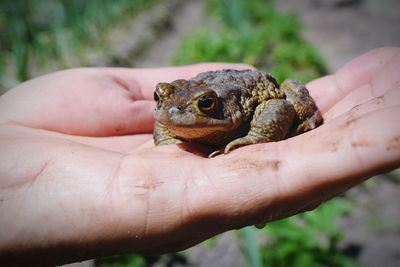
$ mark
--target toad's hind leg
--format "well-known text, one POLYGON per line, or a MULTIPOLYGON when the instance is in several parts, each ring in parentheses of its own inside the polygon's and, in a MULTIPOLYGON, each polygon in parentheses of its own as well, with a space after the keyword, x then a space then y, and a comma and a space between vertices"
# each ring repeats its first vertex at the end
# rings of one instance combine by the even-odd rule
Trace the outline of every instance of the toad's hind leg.
POLYGON ((323 118, 314 101, 310 95, 304 84, 294 80, 285 80, 280 87, 282 91, 284 91, 286 98, 293 106, 296 112, 296 127, 290 135, 296 135, 318 127, 323 122, 323 118))
POLYGON ((295 118, 295 111, 292 105, 286 99, 270 99, 259 104, 256 109, 250 124, 250 129, 246 136, 231 141, 225 148, 225 154, 239 147, 247 145, 266 142, 277 141, 284 139, 288 133, 291 126, 295 118))

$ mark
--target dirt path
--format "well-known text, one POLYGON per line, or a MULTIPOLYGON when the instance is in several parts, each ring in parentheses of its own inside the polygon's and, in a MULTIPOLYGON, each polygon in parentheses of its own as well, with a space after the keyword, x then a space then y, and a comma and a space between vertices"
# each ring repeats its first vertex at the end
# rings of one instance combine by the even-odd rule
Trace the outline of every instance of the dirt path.
POLYGON ((137 17, 122 19, 108 34, 106 41, 106 47, 101 50, 88 51, 89 56, 88 65, 97 66, 152 67, 158 67, 171 65, 172 58, 179 46, 182 38, 204 23, 204 10, 203 6, 204 2, 200 0, 166 0, 160 2, 149 8, 141 12, 137 17))
MULTIPOLYGON (((284 11, 288 11, 298 15, 304 26, 304 36, 318 48, 332 73, 353 58, 373 48, 385 46, 400 46, 400 0, 384 0, 380 1, 370 0, 305 0, 301 1, 281 0, 275 2, 278 8, 284 11)), ((341 222, 344 235, 343 247, 347 247, 350 253, 358 254, 363 267, 395 267, 400 266, 400 170, 389 175, 381 175, 372 179, 365 184, 350 190, 347 194, 354 204, 351 214, 341 222)))
POLYGON ((169 33, 162 36, 153 43, 149 49, 135 62, 135 67, 157 67, 170 65, 172 58, 179 46, 181 39, 195 29, 204 22, 204 10, 202 1, 196 0, 190 0, 183 3, 185 3, 172 19, 172 29, 169 33))
POLYGON ((275 3, 278 8, 284 11, 288 11, 294 13, 299 16, 304 26, 304 36, 319 49, 328 64, 330 70, 335 71, 345 63, 356 56, 376 47, 389 46, 400 46, 400 33, 399 29, 400 21, 400 1, 396 0, 311 0, 296 1, 290 0, 276 0, 275 3))

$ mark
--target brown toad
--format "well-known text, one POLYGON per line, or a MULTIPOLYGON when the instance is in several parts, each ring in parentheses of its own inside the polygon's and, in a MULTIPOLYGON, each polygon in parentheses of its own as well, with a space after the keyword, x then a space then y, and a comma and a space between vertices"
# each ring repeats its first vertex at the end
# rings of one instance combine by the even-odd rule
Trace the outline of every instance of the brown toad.
POLYGON ((299 134, 317 127, 321 124, 323 120, 320 112, 305 86, 298 81, 286 80, 279 86, 274 78, 266 72, 253 70, 236 70, 226 69, 224 70, 204 72, 189 80, 176 80, 170 83, 159 83, 154 93, 154 98, 157 103, 155 114, 154 140, 156 145, 161 145, 191 142, 210 145, 216 148, 224 148, 223 152, 227 153, 239 147, 251 144, 278 141, 299 134))

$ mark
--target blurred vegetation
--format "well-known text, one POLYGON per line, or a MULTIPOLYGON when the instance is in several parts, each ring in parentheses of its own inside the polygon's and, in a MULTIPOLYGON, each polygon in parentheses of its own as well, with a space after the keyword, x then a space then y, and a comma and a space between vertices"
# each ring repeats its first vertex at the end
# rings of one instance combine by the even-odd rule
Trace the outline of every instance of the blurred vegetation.
MULTIPOLYGON (((82 48, 92 43, 101 44, 110 26, 123 16, 132 16, 154 1, 138 0, 55 0, 51 1, 43 0, 30 1, 18 0, 1 0, 0 5, 0 83, 8 84, 29 79, 32 67, 41 64, 55 64, 59 67, 70 67, 70 56, 72 52, 84 63, 87 51, 82 48), (13 77, 4 73, 15 72, 15 81, 4 81, 13 77)), ((288 77, 306 82, 325 73, 326 68, 317 51, 301 37, 301 25, 295 16, 281 14, 275 10, 271 2, 267 0, 207 0, 207 10, 211 23, 183 39, 174 60, 175 64, 185 64, 208 61, 245 62, 272 73, 280 81, 288 77)), ((248 266, 278 266, 282 267, 325 266, 350 267, 359 265, 354 259, 341 251, 338 246, 341 236, 341 231, 337 225, 337 220, 349 211, 349 202, 341 197, 325 204, 313 211, 268 224, 264 229, 257 230, 253 227, 247 227, 240 233, 243 237, 243 248, 248 258, 248 266)), ((184 252, 152 258, 148 258, 133 254, 98 260, 97 265, 112 267, 127 266, 132 267, 147 266, 160 259, 164 262, 184 262, 184 252)), ((206 249, 212 249, 215 244, 215 238, 202 243, 206 249)))
POLYGON ((326 266, 335 267, 344 266, 346 267, 359 266, 356 260, 345 254, 338 248, 338 243, 342 237, 342 231, 337 225, 337 220, 346 214, 350 211, 350 202, 343 198, 336 198, 321 206, 315 210, 286 219, 271 223, 263 230, 269 238, 269 242, 261 247, 262 257, 264 266, 284 266, 309 267, 307 266, 320 267, 326 266))
POLYGON ((12 85, 30 78, 33 67, 45 64, 55 64, 57 68, 64 68, 73 65, 84 65, 88 53, 83 48, 95 42, 97 47, 102 44, 110 26, 124 15, 132 16, 156 0, 116 0, 112 1, 106 0, 55 0, 51 1, 43 0, 28 1, 24 0, 1 0, 0 8, 0 84, 12 85), (76 63, 71 65, 71 60, 80 60, 76 63))
POLYGON ((208 61, 237 62, 244 62, 270 72, 280 81, 287 77, 307 81, 326 73, 326 68, 317 51, 309 44, 301 38, 301 25, 295 16, 282 14, 276 11, 270 1, 220 0, 207 0, 208 11, 217 23, 214 29, 204 28, 185 38, 173 63, 184 64, 208 61))
POLYGON ((96 265, 98 266, 111 267, 142 267, 147 266, 149 265, 145 258, 139 255, 135 254, 124 254, 126 255, 110 257, 98 260, 97 261, 96 265))

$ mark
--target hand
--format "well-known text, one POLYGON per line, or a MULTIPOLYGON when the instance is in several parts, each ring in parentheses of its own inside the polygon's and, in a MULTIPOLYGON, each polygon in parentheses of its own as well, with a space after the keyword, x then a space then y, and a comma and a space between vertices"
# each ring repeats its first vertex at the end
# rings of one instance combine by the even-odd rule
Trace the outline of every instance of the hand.
POLYGON ((129 251, 156 253, 186 248, 218 233, 251 224, 279 219, 310 209, 370 177, 400 166, 400 80, 400 48, 385 48, 372 51, 352 61, 335 74, 314 81, 307 86, 324 115, 325 123, 317 129, 284 141, 243 147, 228 154, 209 159, 176 145, 154 147, 151 133, 153 126, 153 90, 157 82, 191 77, 201 71, 223 68, 243 68, 239 65, 204 64, 185 67, 158 69, 78 69, 59 72, 28 81, 11 90, 0 98, 0 261, 9 260, 17 264, 25 261, 45 264, 56 264, 129 251))

